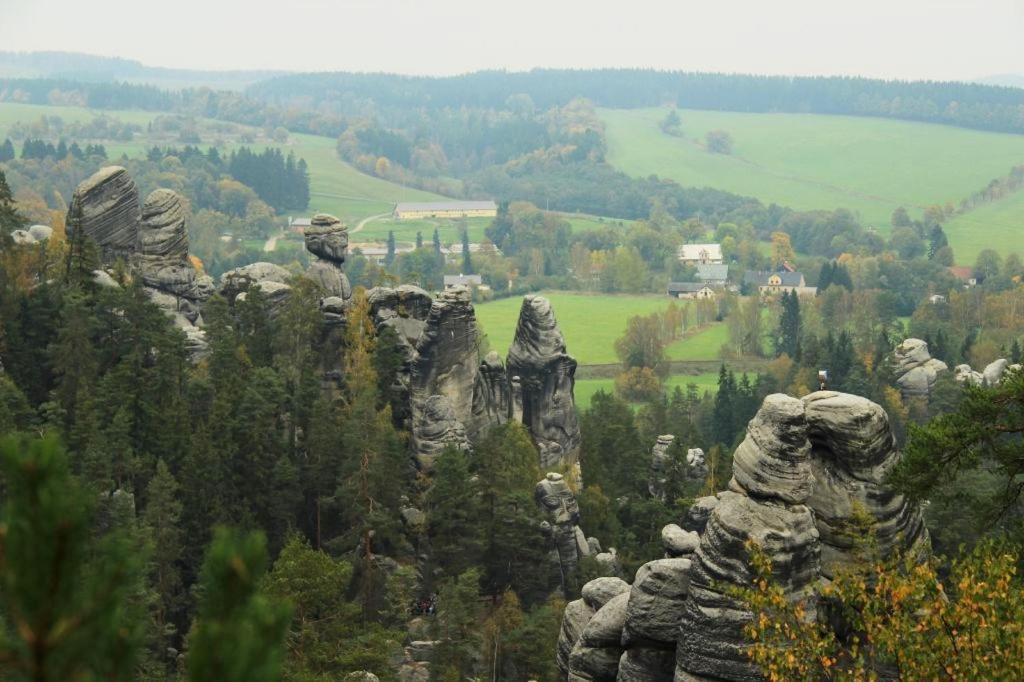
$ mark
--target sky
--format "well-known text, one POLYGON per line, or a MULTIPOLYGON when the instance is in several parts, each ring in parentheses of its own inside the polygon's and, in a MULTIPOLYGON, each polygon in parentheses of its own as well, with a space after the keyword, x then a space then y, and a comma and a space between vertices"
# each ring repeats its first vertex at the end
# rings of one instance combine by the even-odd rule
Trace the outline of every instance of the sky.
POLYGON ((487 69, 525 70, 536 67, 624 67, 802 75, 841 74, 910 79, 969 79, 993 74, 1024 73, 1024 0, 535 0, 252 0, 0 0, 0 51, 62 50, 135 59, 151 66, 204 69, 267 69, 297 71, 372 71, 440 75, 487 69))

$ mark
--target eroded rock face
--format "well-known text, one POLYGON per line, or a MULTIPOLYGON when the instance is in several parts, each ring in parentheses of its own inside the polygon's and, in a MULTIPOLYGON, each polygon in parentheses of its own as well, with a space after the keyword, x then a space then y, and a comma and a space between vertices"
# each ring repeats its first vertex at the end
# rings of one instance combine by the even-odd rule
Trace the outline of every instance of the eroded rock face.
POLYGON ((475 440, 482 438, 490 427, 507 423, 511 416, 510 402, 511 398, 511 388, 505 368, 499 355, 491 350, 480 364, 473 393, 473 413, 470 427, 471 437, 475 440))
POLYGON ((468 288, 456 287, 441 294, 433 301, 422 332, 416 343, 415 355, 410 368, 410 395, 413 420, 413 438, 414 454, 421 465, 428 463, 423 457, 431 454, 428 440, 422 432, 417 430, 417 424, 425 425, 430 418, 423 414, 430 400, 436 396, 443 397, 447 403, 446 418, 464 435, 473 415, 473 394, 478 368, 476 322, 468 288))
POLYGON ((975 386, 981 386, 985 385, 992 386, 998 385, 1003 379, 1006 373, 1020 370, 1021 364, 1011 364, 1005 359, 998 359, 988 364, 982 371, 975 371, 967 364, 958 365, 954 370, 954 379, 959 383, 964 383, 975 386))
POLYGON ((569 657, 570 679, 589 680, 596 682, 614 682, 618 672, 618 664, 623 652, 620 640, 626 617, 626 608, 630 593, 625 592, 614 597, 601 607, 587 623, 569 657))
POLYGON ((563 676, 567 676, 569 672, 569 657, 583 630, 596 611, 582 599, 577 599, 567 604, 563 613, 562 622, 556 652, 556 664, 563 676))
POLYGON ((513 407, 513 412, 521 411, 523 423, 528 427, 538 447, 542 468, 571 467, 578 463, 581 438, 574 403, 574 376, 577 363, 566 351, 566 346, 549 301, 541 296, 525 296, 522 306, 515 335, 507 360, 508 373, 513 379, 513 396, 519 403, 513 407))
POLYGON ((658 436, 652 451, 648 477, 648 490, 651 496, 663 500, 665 496, 665 487, 670 465, 670 449, 675 440, 675 436, 671 434, 666 434, 658 436))
MULTIPOLYGON (((233 302, 239 293, 247 291, 251 285, 267 282, 285 285, 292 275, 288 270, 278 265, 266 262, 256 262, 225 272, 221 277, 220 292, 229 302, 233 302)), ((271 295, 281 291, 278 287, 271 286, 264 292, 271 295)))
POLYGON ((754 617, 745 605, 720 591, 723 585, 748 586, 753 576, 745 544, 749 539, 757 543, 772 561, 774 579, 795 599, 806 600, 809 613, 814 611, 813 583, 819 578, 820 542, 812 511, 804 504, 811 492, 813 482, 803 401, 779 394, 769 395, 748 426, 747 435, 734 457, 734 476, 729 491, 719 496, 692 560, 690 575, 690 596, 681 608, 677 658, 677 678, 688 674, 735 680, 759 679, 759 672, 746 655, 747 642, 741 630, 754 617))
POLYGON ((579 526, 579 509, 576 497, 561 474, 552 472, 535 486, 535 501, 547 517, 545 529, 557 557, 560 569, 557 573, 562 576, 572 575, 579 563, 580 558, 589 554, 590 549, 585 536, 579 526))
POLYGON ((188 259, 189 253, 188 233, 186 227, 186 213, 182 197, 174 191, 167 189, 156 189, 146 199, 141 210, 140 251, 145 256, 180 261, 188 259))
POLYGON ((938 374, 948 370, 948 366, 943 362, 930 356, 927 343, 921 339, 907 338, 894 350, 892 361, 897 383, 904 398, 917 397, 928 397, 937 379, 938 374))
POLYGON ((104 263, 109 263, 119 258, 129 259, 137 252, 139 241, 138 235, 141 218, 138 189, 134 181, 122 166, 109 166, 103 168, 78 185, 72 197, 66 220, 66 228, 69 239, 79 235, 92 239, 99 246, 104 263))
POLYGON ((320 286, 327 296, 339 297, 345 300, 351 299, 351 286, 343 268, 347 256, 348 238, 347 227, 336 217, 326 214, 317 214, 311 219, 311 223, 304 233, 306 249, 318 258, 309 268, 306 275, 320 286))
POLYGON ((875 524, 873 529, 879 552, 885 555, 898 550, 906 556, 925 556, 930 553, 929 536, 919 507, 884 485, 885 476, 900 458, 887 416, 881 407, 865 398, 823 390, 804 397, 811 450, 812 470, 815 482, 808 504, 813 510, 822 545, 822 574, 831 578, 836 568, 850 562, 859 533, 851 529, 855 510, 861 508, 873 517, 875 524))
POLYGON ((431 471, 437 457, 449 446, 462 450, 470 450, 470 445, 464 426, 457 418, 447 397, 435 394, 428 396, 416 404, 413 413, 412 445, 418 465, 424 470, 431 471))

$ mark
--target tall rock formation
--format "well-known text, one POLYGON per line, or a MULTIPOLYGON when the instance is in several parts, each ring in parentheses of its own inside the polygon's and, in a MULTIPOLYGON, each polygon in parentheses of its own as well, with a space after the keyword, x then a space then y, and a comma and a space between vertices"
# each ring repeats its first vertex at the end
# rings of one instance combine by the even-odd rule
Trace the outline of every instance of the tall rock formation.
POLYGON ((964 383, 975 386, 995 386, 1001 382, 1007 372, 1018 371, 1022 368, 1020 364, 1011 364, 1007 359, 998 359, 988 364, 982 371, 974 371, 969 364, 962 364, 955 367, 954 372, 954 379, 959 383, 964 383))
POLYGON ((665 499, 665 488, 671 463, 669 451, 675 440, 675 436, 671 434, 666 434, 658 436, 652 451, 648 477, 648 491, 651 496, 663 500, 665 499))
POLYGON ((320 285, 327 295, 348 300, 352 293, 349 281, 343 270, 347 255, 348 239, 347 227, 337 218, 328 214, 317 214, 311 220, 304 233, 306 249, 318 258, 308 269, 307 276, 320 285))
POLYGON ((948 370, 948 366, 942 361, 931 357, 927 343, 920 339, 908 338, 898 345, 893 354, 892 362, 897 384, 904 398, 919 397, 927 398, 930 394, 939 374, 948 370))
POLYGON ((807 503, 814 512, 821 543, 821 573, 832 578, 836 569, 851 561, 856 539, 851 534, 853 518, 857 508, 862 509, 874 518, 874 540, 883 556, 899 550, 904 556, 923 557, 930 553, 930 539, 919 507, 885 486, 885 476, 901 459, 886 414, 880 406, 862 397, 828 391, 814 392, 803 399, 811 448, 810 461, 815 484, 807 503))
POLYGON ((544 524, 544 530, 551 543, 552 563, 564 589, 566 576, 572 575, 578 566, 581 558, 590 555, 590 547, 586 537, 579 525, 580 521, 579 508, 575 495, 561 474, 552 472, 535 486, 535 500, 547 518, 544 524))
POLYGON ((521 409, 523 423, 528 427, 539 449, 542 469, 578 466, 581 437, 573 397, 574 377, 577 363, 567 352, 564 340, 548 300, 540 296, 525 296, 513 342, 508 354, 507 367, 508 374, 521 388, 520 404, 512 406, 514 411, 521 409))
POLYGON ((80 236, 92 239, 99 247, 104 263, 111 263, 118 258, 131 259, 138 251, 138 232, 141 219, 138 188, 124 167, 108 165, 78 185, 72 197, 66 220, 67 236, 72 239, 80 236))
POLYGON ((429 469, 435 456, 457 436, 465 440, 466 424, 471 422, 473 411, 473 393, 478 371, 477 335, 475 317, 468 288, 456 287, 442 293, 433 301, 422 331, 416 343, 414 356, 410 369, 410 401, 413 425, 412 438, 413 453, 421 467, 429 469), (441 414, 447 426, 442 429, 428 422, 441 414))

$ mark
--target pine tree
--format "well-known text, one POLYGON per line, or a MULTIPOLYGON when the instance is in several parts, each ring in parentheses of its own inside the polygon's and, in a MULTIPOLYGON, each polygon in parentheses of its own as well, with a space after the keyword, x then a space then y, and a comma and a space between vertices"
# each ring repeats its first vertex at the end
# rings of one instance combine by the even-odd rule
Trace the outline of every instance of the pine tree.
MULTIPOLYGON (((156 594, 156 600, 152 607, 154 624, 156 629, 157 657, 162 658, 167 650, 175 643, 178 630, 175 619, 182 613, 182 582, 178 562, 182 554, 182 534, 180 524, 182 505, 178 497, 179 492, 178 485, 164 461, 160 460, 157 464, 156 473, 150 481, 146 491, 146 506, 143 516, 143 522, 152 550, 149 572, 151 585, 156 594)), ((169 659, 166 664, 174 664, 169 659)))
POLYGON ((11 190, 7 182, 5 174, 0 169, 0 232, 4 233, 8 233, 23 226, 26 222, 23 216, 19 214, 16 208, 11 190))
POLYGON ((433 247, 435 255, 440 257, 442 254, 441 240, 440 239, 439 230, 435 227, 433 232, 432 239, 433 247))
POLYGON ((0 619, 6 636, 0 640, 0 657, 8 674, 30 680, 131 679, 141 638, 141 616, 133 602, 144 553, 130 544, 124 534, 115 529, 97 539, 92 533, 91 493, 86 492, 69 473, 67 457, 54 436, 39 439, 9 437, 0 442, 0 455, 7 497, 3 515, 3 532, 0 536, 0 619))
POLYGON ((832 283, 834 272, 834 265, 832 261, 825 261, 822 265, 819 274, 817 286, 817 290, 818 294, 823 293, 832 283))
POLYGON ((473 264, 472 262, 468 230, 463 230, 462 235, 462 253, 463 261, 462 266, 464 274, 474 274, 473 264))
POLYGON ((437 616, 433 624, 433 635, 438 640, 430 670, 430 680, 462 680, 471 676, 480 645, 479 622, 481 616, 478 595, 479 572, 474 569, 445 581, 439 591, 437 616))
POLYGON ((1022 351, 1021 346, 1019 340, 1015 338, 1011 344, 1010 353, 1010 360, 1011 364, 1016 364, 1021 362, 1022 358, 1022 351))
POLYGON ((13 143, 8 137, 1 146, 0 144, 0 163, 12 161, 16 158, 16 152, 13 143))
POLYGON ((204 563, 200 584, 201 597, 196 620, 190 636, 187 661, 188 679, 194 682, 254 682, 280 680, 285 650, 284 641, 291 617, 289 607, 261 594, 258 589, 267 565, 266 539, 258 532, 246 534, 220 527, 217 531, 204 563))
POLYGON ((799 343, 801 327, 801 319, 798 295, 794 292, 783 292, 780 302, 782 310, 775 340, 775 357, 785 354, 795 360, 799 360, 799 343))
POLYGON ((396 242, 393 230, 389 230, 387 240, 387 252, 385 258, 385 264, 390 267, 396 258, 396 242))
POLYGON ((423 248, 423 239, 421 231, 417 231, 416 236, 415 245, 416 243, 416 249, 418 250, 423 248))
POLYGON ((449 447, 436 459, 432 485, 427 495, 427 507, 428 529, 433 554, 446 576, 456 576, 480 562, 483 545, 483 533, 479 494, 471 475, 468 457, 464 451, 449 447))
POLYGON ((715 397, 714 408, 712 416, 712 437, 716 443, 721 443, 727 447, 731 447, 735 434, 736 425, 734 415, 736 408, 736 386, 735 377, 723 364, 720 368, 718 383, 718 391, 715 397))

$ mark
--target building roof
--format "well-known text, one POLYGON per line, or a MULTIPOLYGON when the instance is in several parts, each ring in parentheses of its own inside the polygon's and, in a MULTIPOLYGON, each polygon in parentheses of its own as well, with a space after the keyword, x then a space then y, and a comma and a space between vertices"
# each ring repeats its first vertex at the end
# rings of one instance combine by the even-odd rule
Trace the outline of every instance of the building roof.
POLYGON ((290 220, 290 226, 295 227, 309 227, 311 224, 311 218, 296 218, 290 220))
POLYGON ((678 257, 682 260, 723 260, 721 245, 716 243, 708 243, 706 244, 685 244, 679 247, 678 257))
POLYGON ((445 275, 443 278, 443 282, 445 287, 457 285, 474 285, 478 286, 483 283, 481 276, 477 274, 461 275, 445 275))
POLYGON ((968 281, 974 278, 973 268, 966 266, 951 266, 947 268, 951 274, 963 281, 968 281))
POLYGON ((780 278, 781 286, 794 287, 804 286, 805 281, 802 273, 798 272, 790 272, 784 271, 780 272, 764 271, 746 271, 744 275, 744 284, 763 286, 767 285, 769 277, 776 275, 780 278))
POLYGON ((707 288, 707 285, 701 282, 670 282, 667 288, 669 294, 688 293, 695 293, 707 288))
POLYGON ((457 201, 435 202, 402 202, 397 204, 394 211, 398 212, 463 211, 476 210, 497 210, 497 206, 494 201, 457 201))
POLYGON ((696 279, 703 281, 714 281, 723 282, 727 280, 729 267, 727 264, 699 264, 695 266, 697 271, 696 279))

